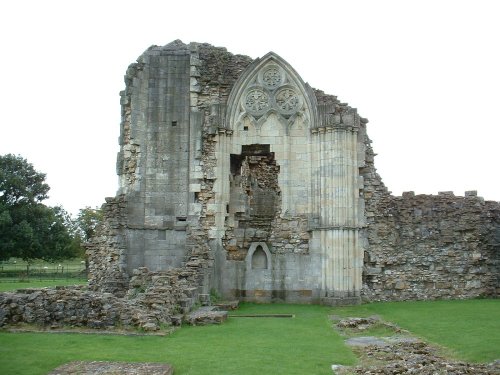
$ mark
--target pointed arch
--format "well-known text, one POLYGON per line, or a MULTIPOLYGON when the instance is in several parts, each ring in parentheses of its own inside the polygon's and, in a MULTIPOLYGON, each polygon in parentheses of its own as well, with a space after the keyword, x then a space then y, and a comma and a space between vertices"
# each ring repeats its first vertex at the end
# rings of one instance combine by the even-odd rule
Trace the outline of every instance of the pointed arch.
POLYGON ((309 127, 313 127, 317 122, 317 105, 316 98, 312 89, 285 60, 273 52, 269 52, 263 58, 257 59, 244 71, 236 82, 232 89, 227 102, 226 125, 233 130, 237 130, 242 120, 248 118, 257 126, 272 112, 277 113, 282 120, 291 126, 297 116, 301 116, 309 127))
POLYGON ((247 255, 245 259, 246 265, 247 270, 272 270, 271 259, 271 254, 267 245, 265 242, 253 242, 250 247, 248 251, 247 255))

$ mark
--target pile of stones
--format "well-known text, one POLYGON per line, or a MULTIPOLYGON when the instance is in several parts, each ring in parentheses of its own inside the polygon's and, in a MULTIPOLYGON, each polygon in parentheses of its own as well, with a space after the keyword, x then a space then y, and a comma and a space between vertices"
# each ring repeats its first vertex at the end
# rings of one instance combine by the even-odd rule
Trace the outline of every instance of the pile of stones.
MULTIPOLYGON (((332 365, 332 369, 336 375, 359 374, 392 374, 421 374, 425 375, 444 374, 452 374, 456 375, 467 374, 486 374, 491 375, 500 374, 500 361, 487 364, 474 364, 449 360, 439 353, 438 349, 420 340, 410 336, 408 332, 400 329, 394 324, 381 321, 377 316, 368 318, 350 318, 342 319, 336 323, 335 328, 347 336, 354 336, 346 339, 346 344, 352 347, 359 357, 361 365, 355 366, 332 365), (357 336, 356 335, 376 325, 383 326, 395 331, 395 335, 387 337, 357 336)), ((339 318, 333 317, 334 321, 339 318)))

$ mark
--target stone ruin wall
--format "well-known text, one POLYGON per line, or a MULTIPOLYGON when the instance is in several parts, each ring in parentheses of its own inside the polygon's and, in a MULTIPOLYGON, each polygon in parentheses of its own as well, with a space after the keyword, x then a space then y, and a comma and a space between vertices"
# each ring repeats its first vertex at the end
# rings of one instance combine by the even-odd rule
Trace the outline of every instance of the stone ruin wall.
POLYGON ((159 330, 163 326, 180 325, 184 316, 197 304, 199 299, 196 276, 196 270, 187 267, 183 269, 153 272, 144 268, 136 269, 130 279, 129 288, 122 298, 123 289, 117 289, 115 294, 93 289, 92 287, 76 286, 36 289, 20 289, 14 292, 8 292, 0 293, 0 327, 9 324, 26 323, 57 328, 73 327, 99 329, 113 329, 119 327, 126 329, 134 328, 149 331, 159 330))
POLYGON ((88 287, 81 286, 34 289, 21 289, 14 292, 0 293, 0 327, 9 324, 26 323, 55 328, 63 328, 67 326, 100 329, 109 329, 118 327, 129 328, 133 327, 148 331, 158 330, 163 325, 180 325, 183 318, 199 301, 200 270, 203 266, 194 255, 190 257, 184 267, 155 272, 143 267, 135 270, 129 275, 126 268, 126 251, 123 238, 127 227, 126 209, 127 203, 124 195, 120 195, 115 198, 107 198, 103 207, 104 219, 92 240, 87 246, 89 277, 88 287))
MULTIPOLYGON (((218 133, 231 132, 225 123, 225 106, 232 88, 241 74, 254 60, 246 56, 230 54, 225 48, 219 48, 206 44, 199 44, 191 56, 195 71, 196 80, 192 94, 193 101, 202 118, 202 139, 200 168, 203 178, 200 179, 200 191, 194 196, 199 207, 200 215, 196 224, 192 221, 190 225, 196 227, 188 238, 189 242, 199 244, 192 247, 194 251, 201 252, 213 266, 214 256, 207 243, 214 249, 218 247, 213 230, 217 225, 216 189, 214 189, 217 172, 217 145, 218 133)), ((308 253, 307 217, 280 217, 280 194, 276 176, 280 169, 271 155, 264 156, 245 156, 241 162, 247 167, 243 177, 232 175, 232 183, 239 183, 240 187, 233 192, 228 205, 229 217, 226 221, 226 230, 222 242, 227 254, 227 259, 233 261, 244 261, 251 243, 264 242, 271 243, 273 252, 281 254, 296 252, 299 247, 302 253, 308 253), (263 205, 262 198, 266 200, 269 193, 273 195, 273 200, 265 203, 271 204, 273 210, 262 210, 263 205), (262 200, 257 203, 256 194, 262 200), (250 210, 256 214, 249 215, 250 210)), ((217 289, 217 275, 210 282, 212 288, 217 289)), ((211 272, 218 272, 212 268, 211 272)))
POLYGON ((199 44, 196 49, 191 52, 192 69, 191 74, 197 82, 192 82, 192 104, 201 117, 201 141, 199 169, 201 173, 199 181, 200 185, 199 191, 195 195, 195 203, 199 205, 199 217, 192 220, 198 220, 196 225, 192 221, 189 225, 197 227, 189 235, 188 241, 192 244, 191 248, 202 257, 209 260, 206 265, 203 276, 204 282, 211 285, 209 289, 214 289, 214 259, 215 255, 208 244, 214 242, 214 236, 211 229, 216 226, 215 187, 217 161, 216 148, 218 131, 225 128, 224 116, 226 112, 222 109, 228 98, 232 87, 240 75, 253 60, 247 56, 230 54, 225 48, 219 48, 206 44, 199 44))
POLYGON ((125 215, 126 200, 124 196, 120 195, 115 198, 106 198, 106 203, 102 206, 103 214, 103 222, 97 229, 96 233, 92 239, 86 246, 86 250, 88 258, 89 289, 95 291, 106 293, 111 293, 119 297, 123 297, 128 289, 129 278, 126 269, 126 251, 124 241, 122 235, 122 229, 126 227, 127 219, 125 215))
POLYGON ((364 301, 384 301, 473 298, 482 297, 498 297, 500 287, 500 202, 485 201, 474 191, 465 192, 465 196, 456 196, 451 192, 441 192, 436 195, 416 195, 410 191, 398 196, 391 195, 374 168, 374 154, 371 146, 368 142, 366 168, 361 170, 365 184, 364 194, 365 198, 367 226, 364 232, 365 252, 362 295, 364 301))
MULTIPOLYGON (((429 196, 406 194, 401 197, 392 196, 383 183, 374 166, 374 155, 364 121, 359 135, 365 139, 365 165, 359 170, 364 180, 363 196, 365 201, 366 227, 363 231, 365 258, 362 295, 365 300, 391 300, 445 298, 465 298, 483 295, 496 295, 498 286, 498 243, 499 211, 497 202, 483 202, 478 196, 456 197, 448 195, 429 196)), ((206 282, 212 266, 214 256, 207 245, 212 236, 209 230, 215 226, 216 214, 211 206, 215 200, 214 189, 215 169, 217 165, 215 146, 217 132, 224 128, 224 115, 222 108, 234 84, 243 70, 253 62, 248 56, 233 55, 223 48, 218 48, 205 44, 198 44, 196 50, 191 50, 191 75, 197 77, 196 82, 191 82, 191 94, 202 117, 202 140, 200 161, 200 188, 195 197, 201 215, 195 220, 191 219, 187 241, 188 253, 198 264, 202 259, 200 283, 206 282)), ((244 260, 249 243, 265 238, 272 242, 273 251, 284 254, 298 247, 307 254, 308 243, 307 218, 283 218, 276 211, 271 228, 260 230, 258 223, 242 236, 239 230, 227 229, 223 243, 228 252, 228 259, 244 260)), ((130 141, 130 98, 126 94, 132 87, 135 73, 144 69, 144 63, 135 63, 128 69, 126 79, 127 87, 122 99, 122 130, 126 143, 122 176, 132 184, 136 179, 134 172, 141 147, 130 141)), ((314 91, 319 104, 328 104, 347 109, 347 105, 319 90, 314 91)))
MULTIPOLYGON (((214 255, 209 245, 214 241, 212 230, 216 221, 214 184, 216 173, 216 134, 225 130, 223 106, 241 72, 253 62, 249 57, 231 54, 223 49, 200 43, 190 54, 191 77, 196 79, 190 83, 190 96, 201 118, 202 130, 197 169, 199 187, 194 195, 195 213, 189 216, 189 225, 185 227, 186 243, 182 251, 185 255, 181 265, 165 271, 152 271, 141 267, 131 272, 127 268, 126 240, 130 229, 156 233, 150 228, 141 229, 127 220, 130 214, 126 193, 107 199, 104 207, 104 222, 88 247, 90 277, 88 290, 79 287, 21 291, 0 294, 0 325, 24 322, 46 325, 69 325, 94 328, 104 328, 118 325, 139 327, 148 330, 158 329, 162 324, 180 324, 180 314, 188 312, 198 301, 200 291, 206 292, 207 285, 213 285, 214 255)), ((367 120, 362 120, 359 131, 365 163, 359 170, 364 183, 361 192, 364 199, 365 227, 361 229, 364 252, 363 284, 362 297, 364 301, 385 301, 418 299, 498 297, 500 254, 500 203, 486 201, 469 191, 464 198, 445 192, 435 196, 406 193, 399 197, 392 196, 383 183, 374 166, 374 153, 366 129, 367 120)), ((239 236, 235 230, 228 230, 223 242, 231 259, 243 259, 250 243, 267 237, 274 252, 285 255, 297 250, 306 255, 308 251, 308 223, 305 217, 280 217, 278 208, 264 214, 273 217, 270 228, 263 228, 260 234, 255 229, 252 237, 239 236)), ((122 153, 117 166, 123 187, 138 184, 141 171, 140 156, 145 150, 131 135, 131 119, 132 87, 142 84, 136 78, 147 66, 141 58, 130 66, 125 77, 126 89, 122 94, 122 153)), ((279 189, 269 172, 279 167, 268 158, 251 156, 243 162, 265 164, 255 176, 249 169, 242 186, 253 182, 257 189, 276 191, 275 199, 279 200, 279 189)), ((318 104, 332 105, 341 112, 350 108, 333 96, 314 90, 318 104)))
POLYGON ((444 192, 437 195, 416 195, 411 191, 398 198, 387 194, 367 209, 368 220, 367 239, 369 246, 365 252, 363 282, 363 294, 366 301, 446 299, 456 299, 498 296, 500 267, 500 206, 499 202, 485 201, 473 192, 467 192, 465 196, 455 196, 450 192, 444 192))
MULTIPOLYGON (((198 98, 198 106, 203 118, 203 133, 201 163, 203 167, 203 177, 200 190, 195 197, 202 213, 199 218, 190 217, 190 224, 186 229, 186 238, 185 257, 181 267, 175 267, 165 271, 154 272, 143 268, 134 271, 131 277, 127 265, 127 255, 126 246, 128 230, 137 230, 136 226, 129 223, 127 219, 130 212, 126 194, 120 194, 113 198, 108 198, 103 206, 104 220, 96 235, 87 246, 87 252, 89 259, 89 288, 92 292, 109 294, 134 300, 141 299, 149 300, 150 304, 142 304, 143 311, 149 311, 152 305, 158 307, 154 300, 160 301, 172 311, 186 312, 197 303, 198 296, 213 271, 213 256, 207 244, 210 229, 214 224, 214 215, 206 206, 214 201, 213 183, 214 169, 216 165, 214 140, 215 134, 210 128, 214 116, 212 103, 226 99, 233 84, 239 74, 251 61, 247 56, 233 56, 223 48, 214 48, 208 45, 199 45, 200 54, 191 56, 192 69, 200 69, 199 82, 192 85, 193 92, 198 98), (159 297, 165 293, 169 298, 159 297)), ((122 131, 123 153, 118 160, 117 169, 124 186, 132 186, 138 182, 139 161, 141 148, 131 135, 130 123, 131 119, 132 88, 140 84, 137 80, 137 75, 145 69, 145 64, 140 57, 137 62, 130 66, 125 77, 126 88, 121 94, 122 116, 121 127, 122 131)), ((151 319, 135 324, 139 326, 156 321, 163 324, 172 314, 168 312, 163 318, 151 319)), ((6 315, 18 318, 19 314, 14 311, 6 315)), ((112 317, 117 315, 110 309, 112 317)))

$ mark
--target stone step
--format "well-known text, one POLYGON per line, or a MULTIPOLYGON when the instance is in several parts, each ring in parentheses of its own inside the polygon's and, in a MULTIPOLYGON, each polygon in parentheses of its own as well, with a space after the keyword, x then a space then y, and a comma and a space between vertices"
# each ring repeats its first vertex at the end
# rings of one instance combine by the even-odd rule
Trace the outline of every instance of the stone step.
POLYGON ((228 311, 230 310, 234 310, 238 309, 239 305, 239 301, 237 300, 233 300, 235 301, 221 301, 213 304, 219 309, 217 310, 224 310, 228 311))
POLYGON ((218 311, 215 306, 204 306, 197 310, 191 312, 184 317, 184 322, 191 325, 198 325, 219 324, 223 323, 227 318, 228 314, 227 311, 218 311))

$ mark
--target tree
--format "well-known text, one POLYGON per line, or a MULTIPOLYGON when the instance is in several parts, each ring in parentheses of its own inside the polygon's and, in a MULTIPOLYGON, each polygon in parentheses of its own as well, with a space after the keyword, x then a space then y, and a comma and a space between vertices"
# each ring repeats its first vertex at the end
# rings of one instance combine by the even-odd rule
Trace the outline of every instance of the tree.
POLYGON ((98 208, 93 209, 89 207, 84 208, 79 210, 79 213, 76 219, 70 219, 68 226, 72 235, 74 251, 81 257, 85 257, 85 249, 82 243, 88 242, 94 235, 97 227, 101 222, 103 218, 102 210, 98 208))
POLYGON ((80 233, 81 238, 85 241, 89 241, 93 236, 98 225, 102 222, 103 216, 102 210, 97 207, 93 209, 88 206, 79 210, 79 213, 76 219, 76 224, 80 233))
POLYGON ((33 166, 20 156, 9 154, 0 157, 0 259, 7 259, 11 257, 18 257, 28 261, 35 259, 42 259, 51 261, 74 256, 74 249, 71 236, 65 221, 65 211, 60 207, 49 207, 40 202, 48 197, 49 186, 45 181, 45 174, 36 171, 33 166))
POLYGON ((9 154, 0 157, 0 201, 9 206, 24 203, 33 203, 40 202, 48 197, 47 194, 50 188, 45 182, 45 174, 37 172, 31 164, 21 157, 9 154))

